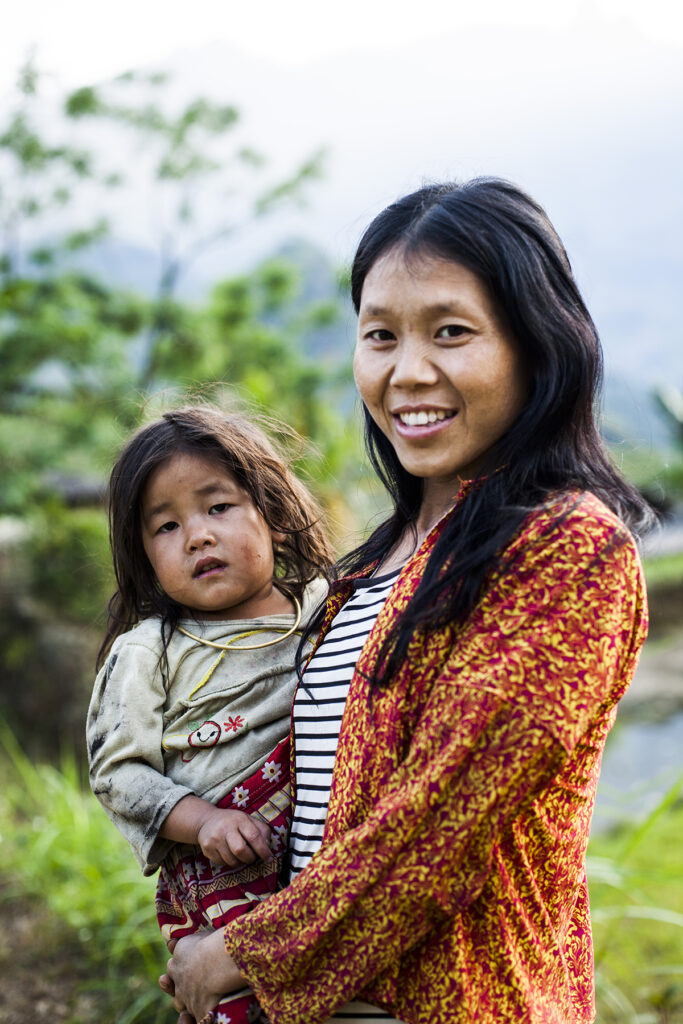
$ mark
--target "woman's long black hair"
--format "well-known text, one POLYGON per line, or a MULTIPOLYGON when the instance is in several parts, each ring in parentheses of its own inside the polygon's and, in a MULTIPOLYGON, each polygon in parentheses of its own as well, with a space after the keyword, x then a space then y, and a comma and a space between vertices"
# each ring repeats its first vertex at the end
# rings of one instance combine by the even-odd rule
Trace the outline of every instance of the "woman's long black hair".
MULTIPOLYGON (((501 551, 532 508, 542 505, 553 491, 573 489, 594 492, 638 536, 654 523, 653 512, 637 490, 619 475, 603 443, 595 418, 602 380, 602 353, 597 331, 576 284, 565 249, 542 207, 513 184, 496 178, 478 178, 468 182, 430 185, 402 198, 381 212, 365 231, 357 250, 351 273, 352 300, 358 313, 365 278, 378 259, 390 251, 398 252, 410 263, 426 257, 462 264, 486 285, 521 351, 529 377, 528 401, 515 422, 488 452, 478 478, 443 529, 419 585, 380 656, 372 684, 390 684, 416 631, 465 620, 477 602, 501 551)), ((362 544, 339 562, 340 574, 351 574, 385 557, 405 530, 414 527, 422 499, 422 480, 405 471, 393 448, 364 407, 366 446, 373 466, 394 502, 394 513, 362 544)))

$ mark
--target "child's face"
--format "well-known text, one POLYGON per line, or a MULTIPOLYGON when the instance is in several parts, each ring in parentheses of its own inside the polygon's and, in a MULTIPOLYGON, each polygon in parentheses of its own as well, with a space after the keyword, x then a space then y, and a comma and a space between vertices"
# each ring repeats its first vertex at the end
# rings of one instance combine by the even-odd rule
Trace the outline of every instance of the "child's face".
POLYGON ((272 532, 248 495, 227 471, 214 461, 190 454, 178 454, 159 466, 150 476, 143 491, 141 516, 143 545, 164 593, 202 619, 249 618, 289 611, 288 601, 273 585, 274 562, 273 542, 283 540, 283 536, 272 532))

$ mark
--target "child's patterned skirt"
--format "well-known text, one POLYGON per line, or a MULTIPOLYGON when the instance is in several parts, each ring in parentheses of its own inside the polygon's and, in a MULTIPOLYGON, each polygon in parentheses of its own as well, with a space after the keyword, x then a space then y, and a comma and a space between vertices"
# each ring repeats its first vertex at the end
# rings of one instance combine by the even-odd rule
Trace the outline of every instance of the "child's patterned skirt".
MULTIPOLYGON (((279 869, 286 846, 291 817, 291 798, 289 778, 289 736, 277 746, 262 767, 218 802, 217 807, 239 809, 268 822, 273 834, 273 858, 267 861, 260 861, 235 869, 211 863, 196 846, 176 844, 163 862, 158 878, 156 897, 156 911, 164 939, 178 938, 210 927, 217 930, 250 910, 277 890, 279 869)), ((247 989, 224 998, 214 1010, 213 1020, 218 1024, 253 1024, 266 1020, 253 994, 247 989)))

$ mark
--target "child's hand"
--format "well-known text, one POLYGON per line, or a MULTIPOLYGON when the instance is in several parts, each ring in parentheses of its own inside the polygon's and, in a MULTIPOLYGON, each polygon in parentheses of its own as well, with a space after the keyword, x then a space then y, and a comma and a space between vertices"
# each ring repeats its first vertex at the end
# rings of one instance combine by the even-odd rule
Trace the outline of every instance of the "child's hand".
POLYGON ((213 862, 223 864, 232 868, 238 867, 242 864, 249 864, 260 859, 269 859, 274 855, 270 846, 271 830, 267 824, 239 810, 213 808, 199 829, 197 837, 197 842, 205 856, 213 862))

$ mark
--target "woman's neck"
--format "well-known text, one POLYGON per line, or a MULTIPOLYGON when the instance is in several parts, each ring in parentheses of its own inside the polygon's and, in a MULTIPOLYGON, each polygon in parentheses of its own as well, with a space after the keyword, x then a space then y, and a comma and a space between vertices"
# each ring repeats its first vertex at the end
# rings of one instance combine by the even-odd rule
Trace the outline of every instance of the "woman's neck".
POLYGON ((449 493, 446 497, 428 492, 423 499, 416 521, 407 525, 396 543, 375 571, 375 574, 386 574, 404 565, 421 546, 428 535, 446 514, 450 511, 458 497, 458 493, 449 493))

